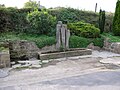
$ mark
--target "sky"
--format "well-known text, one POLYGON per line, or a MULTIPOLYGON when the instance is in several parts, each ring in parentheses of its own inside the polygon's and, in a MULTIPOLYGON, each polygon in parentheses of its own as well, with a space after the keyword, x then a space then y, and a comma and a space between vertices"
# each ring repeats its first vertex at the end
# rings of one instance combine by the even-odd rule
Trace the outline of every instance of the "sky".
MULTIPOLYGON (((32 0, 35 1, 40 1, 41 5, 47 7, 45 8, 56 7, 60 6, 63 7, 69 7, 85 10, 94 11, 95 9, 95 5, 97 2, 98 6, 97 10, 98 12, 100 8, 106 11, 110 12, 114 12, 115 10, 117 0, 32 0)), ((5 6, 10 7, 15 7, 22 8, 25 2, 30 1, 28 0, 0 0, 0 4, 5 4, 5 6)))

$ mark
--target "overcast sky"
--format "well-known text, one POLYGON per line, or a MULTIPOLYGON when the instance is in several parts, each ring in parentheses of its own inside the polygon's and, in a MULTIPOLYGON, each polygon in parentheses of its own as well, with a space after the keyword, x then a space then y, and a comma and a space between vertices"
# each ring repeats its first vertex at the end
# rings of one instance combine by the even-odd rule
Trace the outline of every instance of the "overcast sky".
MULTIPOLYGON (((90 11, 92 10, 93 12, 95 8, 95 4, 98 3, 98 10, 97 10, 98 12, 101 6, 101 10, 102 9, 106 11, 114 12, 115 10, 115 8, 117 0, 40 0, 41 3, 41 5, 45 6, 47 8, 60 6, 63 7, 70 7, 80 9, 90 10, 90 11)), ((10 7, 15 7, 22 8, 25 2, 30 1, 28 0, 0 0, 0 4, 5 4, 5 6, 10 7)), ((35 0, 38 1, 39 1, 39 0, 35 0)))

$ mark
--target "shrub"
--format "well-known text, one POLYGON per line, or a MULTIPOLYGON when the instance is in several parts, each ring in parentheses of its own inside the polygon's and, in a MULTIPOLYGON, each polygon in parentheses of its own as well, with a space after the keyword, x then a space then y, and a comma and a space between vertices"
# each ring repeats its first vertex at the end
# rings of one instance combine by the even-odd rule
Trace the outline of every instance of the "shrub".
POLYGON ((79 22, 75 23, 70 23, 69 22, 68 27, 73 35, 74 33, 75 35, 84 37, 89 38, 95 38, 100 36, 100 30, 94 26, 94 25, 82 22, 79 22))
POLYGON ((102 48, 104 45, 104 38, 102 37, 100 38, 89 39, 89 42, 93 43, 95 46, 98 46, 102 48))
POLYGON ((86 38, 81 37, 73 35, 73 36, 70 37, 70 41, 69 42, 70 48, 86 48, 90 43, 88 39, 86 38))
POLYGON ((113 31, 114 35, 119 36, 120 36, 120 0, 118 0, 116 4, 115 17, 114 15, 113 24, 113 31))
POLYGON ((81 37, 73 35, 73 36, 70 37, 70 42, 69 40, 70 45, 69 43, 71 49, 72 48, 85 48, 91 43, 92 43, 96 46, 98 46, 102 48, 104 44, 104 38, 103 37, 99 38, 92 38, 94 39, 89 38, 91 39, 87 38, 81 37))
POLYGON ((98 18, 99 20, 98 14, 90 11, 85 11, 77 9, 72 8, 68 8, 60 7, 61 8, 49 9, 49 13, 54 16, 56 16, 58 22, 59 21, 64 21, 65 20, 71 23, 81 21, 81 20, 86 22, 89 23, 94 24, 97 28, 98 26, 98 18))
POLYGON ((37 10, 34 11, 29 13, 28 12, 27 19, 29 22, 31 26, 31 30, 32 29, 30 32, 37 34, 48 34, 51 30, 55 28, 56 20, 56 18, 51 15, 49 15, 47 11, 43 11, 43 9, 41 12, 37 10))
POLYGON ((8 7, 10 8, 0 8, 0 32, 13 32, 13 31, 18 33, 25 32, 26 32, 27 28, 28 30, 29 25, 26 19, 26 17, 27 13, 31 11, 30 9, 19 9, 8 7))

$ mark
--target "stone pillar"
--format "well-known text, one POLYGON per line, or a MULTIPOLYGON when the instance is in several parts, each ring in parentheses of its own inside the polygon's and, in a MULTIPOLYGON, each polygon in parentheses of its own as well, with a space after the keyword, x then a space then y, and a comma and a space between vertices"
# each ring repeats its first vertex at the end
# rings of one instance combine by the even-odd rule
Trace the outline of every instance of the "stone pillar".
POLYGON ((62 46, 64 50, 69 49, 69 42, 70 34, 70 30, 67 29, 67 25, 66 24, 62 24, 62 23, 60 20, 57 25, 56 38, 57 41, 56 48, 58 51, 61 47, 62 46))
POLYGON ((56 27, 56 49, 59 49, 61 45, 61 38, 60 40, 61 36, 61 32, 62 22, 60 21, 58 21, 58 23, 56 27))
POLYGON ((71 30, 67 29, 66 34, 66 49, 69 49, 69 41, 70 35, 70 31, 71 30))
POLYGON ((64 49, 66 49, 66 35, 67 25, 63 24, 61 30, 61 35, 62 43, 61 43, 64 49))

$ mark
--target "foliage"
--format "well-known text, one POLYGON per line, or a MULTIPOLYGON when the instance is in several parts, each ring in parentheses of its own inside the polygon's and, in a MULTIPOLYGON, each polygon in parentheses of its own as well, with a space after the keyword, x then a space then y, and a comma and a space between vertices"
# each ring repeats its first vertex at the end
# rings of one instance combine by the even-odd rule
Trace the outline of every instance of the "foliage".
POLYGON ((4 4, 0 4, 0 8, 5 8, 5 5, 4 4))
MULTIPOLYGON (((32 11, 34 10, 30 8, 19 9, 15 8, 7 8, 3 7, 1 8, 0 6, 0 32, 9 32, 24 33, 33 33, 35 31, 32 27, 31 29, 31 24, 27 21, 26 16, 32 11)), ((97 28, 98 26, 99 14, 97 13, 92 12, 88 11, 86 11, 70 8, 62 8, 58 9, 48 9, 48 13, 53 16, 56 16, 56 20, 66 21, 66 20, 70 22, 71 23, 80 21, 84 21, 88 23, 94 24, 97 28)), ((107 20, 109 24, 112 20, 112 15, 108 15, 110 14, 106 15, 106 22, 107 20)), ((55 25, 52 30, 52 31, 48 29, 50 31, 49 34, 50 35, 56 34, 55 33, 55 25)), ((48 26, 46 25, 46 27, 50 27, 48 26)))
POLYGON ((101 38, 97 38, 89 39, 89 43, 90 42, 94 44, 94 46, 98 46, 102 48, 104 45, 104 38, 102 36, 101 38))
POLYGON ((100 36, 100 30, 93 25, 88 23, 80 22, 76 22, 78 23, 70 23, 69 22, 68 27, 73 35, 74 33, 75 35, 84 37, 89 38, 95 38, 100 36))
POLYGON ((43 48, 42 47, 51 45, 55 44, 55 37, 51 37, 44 35, 41 36, 33 34, 23 34, 23 33, 15 35, 17 34, 13 33, 1 33, 0 36, 0 41, 13 40, 11 41, 22 40, 26 40, 31 41, 36 43, 39 48, 43 48))
POLYGON ((0 8, 0 32, 13 32, 13 31, 18 33, 23 32, 24 32, 28 29, 29 25, 26 19, 26 17, 27 13, 31 10, 29 9, 19 9, 8 7, 10 8, 0 8))
POLYGON ((96 46, 98 46, 102 48, 104 43, 104 38, 100 37, 102 38, 96 38, 90 39, 92 38, 86 38, 73 35, 73 36, 70 37, 70 48, 85 48, 91 43, 92 43, 96 46))
POLYGON ((99 25, 100 33, 103 33, 104 32, 105 22, 105 11, 102 11, 100 8, 99 17, 99 25))
POLYGON ((120 42, 120 36, 114 36, 114 34, 112 33, 103 33, 102 36, 106 38, 109 38, 110 40, 110 42, 120 42))
POLYGON ((4 47, 0 47, 0 52, 3 51, 1 52, 5 52, 9 50, 9 49, 4 47))
MULTIPOLYGON (((0 42, 6 41, 7 39, 7 41, 10 40, 14 41, 19 40, 26 40, 31 41, 36 43, 39 48, 41 48, 45 46, 49 46, 55 44, 56 42, 55 37, 53 36, 49 37, 51 36, 42 35, 30 34, 23 34, 23 33, 15 35, 17 34, 14 33, 1 33, 0 36, 0 42)), ((70 37, 69 44, 71 49, 72 48, 86 48, 90 43, 94 43, 94 45, 102 47, 103 43, 103 38, 97 38, 91 39, 77 36, 73 35, 70 37)), ((120 41, 120 36, 119 39, 120 41)))
POLYGON ((120 36, 120 1, 118 0, 116 4, 115 17, 114 15, 113 24, 113 29, 112 27, 114 35, 119 36, 120 36))
POLYGON ((69 40, 70 46, 70 48, 86 48, 90 43, 88 39, 86 38, 73 35, 73 36, 70 37, 70 42, 69 40))
POLYGON ((24 8, 33 8, 34 9, 35 8, 39 8, 39 4, 35 1, 29 1, 24 4, 24 8))
POLYGON ((56 16, 58 22, 59 21, 64 21, 65 20, 69 22, 70 23, 81 21, 82 21, 93 24, 97 27, 98 27, 98 22, 99 16, 98 18, 98 13, 95 13, 91 11, 85 11, 77 9, 70 8, 66 8, 62 7, 63 8, 59 7, 61 8, 49 9, 49 13, 54 16, 56 16))
POLYGON ((31 30, 32 29, 30 32, 38 34, 49 34, 47 33, 51 32, 51 29, 52 31, 55 27, 56 22, 56 18, 51 15, 49 15, 47 11, 42 10, 41 12, 37 10, 34 11, 29 13, 28 12, 27 19, 29 22, 31 26, 31 30))

